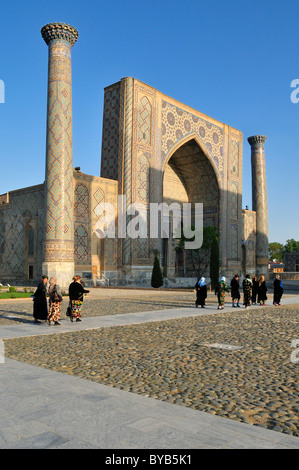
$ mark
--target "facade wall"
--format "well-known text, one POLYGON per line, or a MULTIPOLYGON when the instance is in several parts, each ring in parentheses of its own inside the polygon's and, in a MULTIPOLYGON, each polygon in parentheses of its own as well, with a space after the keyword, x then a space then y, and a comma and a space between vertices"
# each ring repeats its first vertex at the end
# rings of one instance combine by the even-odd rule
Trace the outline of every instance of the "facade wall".
POLYGON ((284 256, 284 268, 285 272, 299 272, 299 252, 294 252, 292 253, 286 253, 284 256))
POLYGON ((7 195, 2 195, 2 199, 7 201, 0 206, 0 281, 24 282, 39 279, 42 274, 42 262, 44 235, 44 185, 39 185, 11 192, 7 195))
MULTIPOLYGON (((243 230, 242 209, 242 155, 243 137, 241 132, 201 113, 167 96, 155 89, 135 79, 127 77, 106 90, 105 95, 104 115, 110 117, 118 114, 119 118, 115 120, 115 134, 119 135, 119 145, 114 144, 113 162, 118 151, 117 167, 119 183, 119 194, 126 194, 127 206, 132 202, 147 204, 154 202, 162 203, 164 173, 169 184, 170 173, 167 169, 168 161, 182 145, 193 139, 198 144, 215 175, 219 192, 219 204, 217 220, 221 241, 220 252, 223 273, 236 271, 241 268, 243 230), (110 99, 113 92, 114 100, 110 99)), ((142 266, 146 269, 152 268, 152 253, 154 248, 161 250, 161 240, 152 240, 148 239, 133 240, 128 239, 122 240, 119 245, 119 259, 126 273, 132 266, 142 266)), ((102 175, 113 175, 105 170, 111 162, 104 162, 109 153, 102 151, 102 175)))
MULTIPOLYGON (((220 237, 221 274, 229 276, 244 269, 254 271, 256 259, 256 220, 254 211, 242 211, 242 155, 243 137, 241 132, 167 96, 155 89, 135 79, 128 77, 105 89, 101 169, 101 177, 90 176, 73 170, 73 195, 74 271, 86 279, 97 279, 102 275, 130 279, 152 276, 153 250, 164 251, 161 238, 150 240, 148 231, 145 237, 133 240, 128 237, 117 239, 117 222, 115 239, 101 239, 96 236, 95 231, 99 216, 96 209, 100 203, 108 202, 114 207, 116 219, 119 213, 118 196, 125 195, 125 211, 131 203, 141 203, 149 209, 149 203, 174 202, 202 202, 204 206, 204 224, 217 226, 220 237), (244 266, 244 247, 246 247, 246 263, 244 266)), ((43 251, 45 227, 45 192, 44 184, 0 196, 0 280, 28 280, 30 276, 37 280, 42 274, 43 251)), ((174 239, 170 239, 167 247, 169 267, 175 272, 174 239)), ((149 229, 149 212, 146 224, 149 229)))
POLYGON ((243 251, 242 256, 242 273, 245 277, 246 274, 256 274, 256 212, 247 210, 243 210, 243 222, 244 226, 243 229, 244 237, 242 246, 243 251))
MULTIPOLYGON (((110 203, 115 209, 115 213, 117 217, 117 197, 118 185, 117 181, 111 180, 105 178, 95 177, 78 172, 74 172, 74 240, 75 272, 86 279, 98 278, 104 273, 116 271, 117 267, 117 239, 99 239, 95 233, 96 225, 99 218, 97 214, 97 208, 100 203, 110 203)), ((116 236, 117 234, 117 223, 116 225, 116 236)))

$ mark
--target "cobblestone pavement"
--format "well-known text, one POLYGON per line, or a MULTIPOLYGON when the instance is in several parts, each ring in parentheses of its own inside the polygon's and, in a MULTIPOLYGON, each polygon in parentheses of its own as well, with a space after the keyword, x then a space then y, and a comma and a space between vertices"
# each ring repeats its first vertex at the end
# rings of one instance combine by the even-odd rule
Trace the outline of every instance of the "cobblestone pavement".
MULTIPOLYGON (((120 314, 133 313, 143 311, 148 311, 186 307, 190 307, 195 305, 195 293, 191 292, 179 292, 159 291, 154 293, 148 290, 135 290, 129 291, 112 289, 111 291, 104 289, 94 289, 90 294, 86 295, 83 305, 83 316, 93 317, 94 316, 104 316, 120 314)), ((0 326, 21 322, 32 321, 33 304, 31 299, 21 300, 15 301, 8 301, 0 300, 0 326)), ((210 293, 207 301, 207 305, 215 304, 216 297, 210 293)), ((65 298, 62 305, 62 317, 65 317, 65 312, 69 301, 65 298)))
MULTIPOLYGON (((280 432, 299 436, 299 401, 298 364, 291 360, 292 341, 299 338, 299 308, 299 304, 276 307, 271 306, 245 310, 244 308, 207 315, 134 325, 121 326, 43 336, 5 340, 5 352, 7 357, 139 394, 280 432)), ((132 294, 117 291, 113 293, 95 293, 84 301, 84 316, 106 315, 194 306, 194 292, 140 292, 132 294)), ((32 321, 32 306, 28 302, 12 303, 0 303, 1 322, 32 321), (8 319, 8 314, 17 317, 8 319)), ((215 296, 209 296, 208 304, 215 303, 215 296)))

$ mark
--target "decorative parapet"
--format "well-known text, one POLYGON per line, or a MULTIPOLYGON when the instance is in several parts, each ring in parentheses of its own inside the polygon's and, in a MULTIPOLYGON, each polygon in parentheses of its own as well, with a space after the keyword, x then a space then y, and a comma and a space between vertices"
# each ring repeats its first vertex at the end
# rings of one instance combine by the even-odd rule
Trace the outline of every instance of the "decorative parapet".
POLYGON ((5 193, 5 194, 0 195, 0 205, 9 204, 9 193, 5 193))
POLYGON ((41 32, 42 36, 48 46, 52 40, 63 40, 69 42, 73 46, 77 40, 79 35, 77 30, 73 26, 63 23, 50 23, 42 27, 41 32))
POLYGON ((267 136, 263 135, 254 135, 256 136, 252 136, 247 139, 250 145, 264 145, 265 142, 267 138, 267 136))

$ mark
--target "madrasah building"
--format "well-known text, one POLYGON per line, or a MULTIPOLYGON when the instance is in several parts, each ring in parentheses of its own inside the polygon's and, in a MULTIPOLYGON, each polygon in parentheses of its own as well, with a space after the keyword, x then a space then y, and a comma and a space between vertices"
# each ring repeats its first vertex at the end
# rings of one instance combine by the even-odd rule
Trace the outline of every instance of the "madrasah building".
POLYGON ((126 77, 104 89, 101 171, 101 177, 84 174, 79 168, 73 168, 71 51, 78 38, 78 31, 73 27, 63 23, 49 23, 40 30, 48 49, 48 88, 45 181, 38 185, 9 192, 0 196, 0 281, 18 285, 30 285, 39 281, 42 275, 56 276, 60 285, 67 287, 76 273, 91 284, 103 280, 111 285, 150 285, 153 262, 153 250, 158 250, 163 271, 169 285, 183 285, 192 274, 188 269, 186 258, 175 248, 176 242, 172 235, 168 238, 131 238, 126 236, 111 238, 98 238, 96 231, 99 204, 108 203, 114 207, 117 219, 119 196, 125 196, 125 205, 142 204, 148 207, 152 203, 203 203, 203 226, 215 226, 219 234, 220 274, 230 277, 236 274, 268 274, 268 211, 264 145, 267 138, 261 134, 247 138, 251 148, 252 182, 252 210, 242 210, 242 159, 243 137, 242 132, 171 98, 137 79, 126 77))

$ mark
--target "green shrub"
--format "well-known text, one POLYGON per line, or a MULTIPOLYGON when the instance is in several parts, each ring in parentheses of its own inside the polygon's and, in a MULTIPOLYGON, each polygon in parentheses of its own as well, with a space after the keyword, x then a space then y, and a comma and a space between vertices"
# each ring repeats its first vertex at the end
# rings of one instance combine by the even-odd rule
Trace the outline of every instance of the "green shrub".
POLYGON ((9 288, 9 292, 16 292, 16 291, 15 287, 11 286, 9 288))

